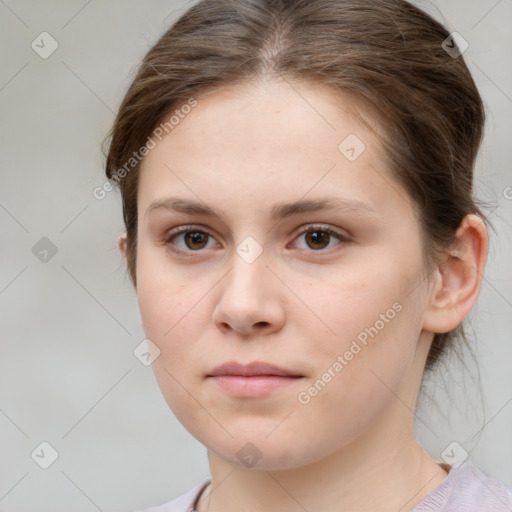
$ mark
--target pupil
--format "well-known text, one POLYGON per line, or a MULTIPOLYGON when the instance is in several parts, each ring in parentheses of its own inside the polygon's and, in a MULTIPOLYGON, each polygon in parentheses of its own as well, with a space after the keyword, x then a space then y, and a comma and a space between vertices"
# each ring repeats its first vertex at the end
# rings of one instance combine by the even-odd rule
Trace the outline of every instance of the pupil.
POLYGON ((327 246, 326 245, 325 243, 329 235, 322 231, 314 231, 312 232, 311 233, 307 235, 308 239, 308 243, 312 243, 313 245, 318 244, 319 244, 323 247, 327 246))
MULTIPOLYGON (((194 232, 190 233, 186 233, 186 235, 187 243, 190 239, 192 242, 192 244, 196 245, 198 244, 202 246, 204 246, 205 237, 204 233, 197 232, 194 232), (203 242, 202 244, 200 243, 203 242)), ((198 248, 196 247, 190 247, 193 248, 198 248)))

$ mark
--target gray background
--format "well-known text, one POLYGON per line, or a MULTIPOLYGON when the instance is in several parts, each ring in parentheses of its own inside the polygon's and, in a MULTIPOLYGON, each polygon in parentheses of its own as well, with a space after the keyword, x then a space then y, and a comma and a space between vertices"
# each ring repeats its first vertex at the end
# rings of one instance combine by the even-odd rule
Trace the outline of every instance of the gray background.
MULTIPOLYGON (((115 241, 122 230, 121 199, 114 190, 101 201, 94 198, 91 191, 105 182, 100 143, 113 122, 114 114, 142 56, 186 6, 185 2, 156 0, 146 1, 50 1, 0 0, 0 33, 2 53, 0 77, 1 141, 0 234, 0 511, 129 511, 166 501, 183 492, 208 475, 206 451, 176 420, 161 396, 150 367, 143 366, 132 353, 144 337, 135 294, 127 278, 115 241), (30 45, 43 30, 51 34, 60 46, 47 60, 40 57, 30 45), (48 469, 42 469, 30 455, 43 441, 49 442, 60 456, 48 469), (57 254, 42 263, 32 249, 45 236, 57 247, 57 254)), ((428 382, 417 416, 418 434, 426 449, 438 460, 448 444, 457 441, 481 469, 512 486, 512 267, 510 263, 512 203, 505 192, 512 186, 511 160, 512 76, 512 0, 446 0, 419 4, 465 38, 470 46, 464 54, 487 106, 488 118, 484 145, 479 158, 476 183, 478 196, 491 203, 490 217, 496 227, 480 299, 469 319, 477 341, 474 349, 482 384, 471 377, 477 373, 473 358, 464 355, 465 372, 455 360, 428 382)), ((40 463, 50 452, 38 450, 40 463)))

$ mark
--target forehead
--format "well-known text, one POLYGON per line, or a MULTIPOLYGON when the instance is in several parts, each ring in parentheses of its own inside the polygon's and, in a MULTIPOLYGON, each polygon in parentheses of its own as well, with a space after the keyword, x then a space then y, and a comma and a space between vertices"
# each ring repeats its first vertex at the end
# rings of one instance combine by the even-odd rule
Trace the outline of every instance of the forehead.
POLYGON ((296 199, 310 192, 341 192, 356 199, 364 197, 366 202, 376 206, 385 204, 391 194, 396 194, 400 184, 389 186, 390 178, 383 149, 379 139, 355 114, 356 104, 352 97, 315 84, 284 81, 228 87, 210 91, 197 99, 197 104, 144 158, 140 171, 138 198, 141 210, 155 200, 180 193, 196 199, 206 196, 211 200, 223 198, 248 207, 247 201, 253 201, 255 207, 262 198, 274 198, 274 203, 284 199, 296 199))

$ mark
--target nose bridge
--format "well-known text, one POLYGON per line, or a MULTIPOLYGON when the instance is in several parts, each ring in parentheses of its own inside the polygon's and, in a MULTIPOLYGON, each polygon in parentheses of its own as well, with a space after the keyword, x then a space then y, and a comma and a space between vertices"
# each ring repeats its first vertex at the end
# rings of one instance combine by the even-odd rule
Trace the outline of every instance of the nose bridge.
POLYGON ((255 255, 256 248, 252 245, 250 241, 242 241, 237 248, 233 255, 231 263, 232 268, 227 277, 227 284, 224 292, 234 295, 237 301, 244 301, 246 297, 252 301, 258 300, 257 295, 263 292, 268 276, 264 275, 269 272, 266 267, 267 261, 266 255, 260 248, 260 255, 255 255))

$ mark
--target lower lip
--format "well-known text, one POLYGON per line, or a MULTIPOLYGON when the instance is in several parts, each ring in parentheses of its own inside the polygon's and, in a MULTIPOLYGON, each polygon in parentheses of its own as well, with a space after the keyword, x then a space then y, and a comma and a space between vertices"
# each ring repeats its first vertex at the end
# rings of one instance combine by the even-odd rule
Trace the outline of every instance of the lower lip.
POLYGON ((249 376, 229 375, 222 375, 218 376, 213 376, 209 377, 220 387, 225 391, 237 397, 259 397, 266 396, 277 390, 293 383, 300 379, 300 377, 292 377, 268 375, 249 376))

